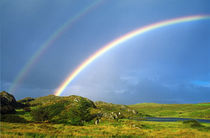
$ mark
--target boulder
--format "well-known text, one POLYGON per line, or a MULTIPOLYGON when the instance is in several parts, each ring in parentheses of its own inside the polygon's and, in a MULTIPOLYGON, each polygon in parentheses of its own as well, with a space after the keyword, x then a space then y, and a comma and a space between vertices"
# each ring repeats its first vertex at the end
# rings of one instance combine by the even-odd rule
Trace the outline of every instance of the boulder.
POLYGON ((97 117, 101 118, 115 120, 126 118, 134 117, 138 115, 138 112, 134 110, 135 109, 129 107, 125 105, 116 104, 103 102, 104 101, 96 101, 95 104, 97 107, 97 109, 101 112, 97 112, 101 114, 102 115, 97 117))
POLYGON ((3 90, 0 94, 0 101, 1 103, 0 108, 1 106, 0 111, 0 113, 3 114, 8 114, 15 113, 15 109, 18 105, 13 95, 10 94, 4 91, 3 90))

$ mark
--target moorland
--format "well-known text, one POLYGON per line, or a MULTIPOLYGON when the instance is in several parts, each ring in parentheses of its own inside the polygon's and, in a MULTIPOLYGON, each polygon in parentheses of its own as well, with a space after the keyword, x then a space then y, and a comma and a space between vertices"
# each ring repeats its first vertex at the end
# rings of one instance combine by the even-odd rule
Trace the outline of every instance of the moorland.
POLYGON ((27 97, 23 99, 16 101, 15 97, 4 91, 0 93, 1 106, 0 111, 1 112, 0 133, 0 137, 71 137, 75 136, 90 137, 161 137, 210 137, 210 123, 202 123, 195 120, 198 119, 203 119, 210 120, 210 103, 188 104, 168 104, 144 103, 129 105, 114 104, 101 101, 96 101, 94 102, 89 99, 79 96, 74 95, 68 96, 59 96, 51 95, 35 98, 27 97), (189 118, 191 119, 186 121, 166 122, 148 121, 144 119, 148 117, 168 117, 189 118))

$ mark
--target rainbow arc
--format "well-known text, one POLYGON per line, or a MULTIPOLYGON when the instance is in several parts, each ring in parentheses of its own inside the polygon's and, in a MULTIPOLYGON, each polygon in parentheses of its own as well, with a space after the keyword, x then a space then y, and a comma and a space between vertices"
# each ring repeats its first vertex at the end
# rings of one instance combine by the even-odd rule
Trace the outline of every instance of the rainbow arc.
POLYGON ((200 20, 209 19, 210 19, 210 15, 193 15, 195 16, 190 16, 178 18, 167 20, 159 22, 139 28, 124 35, 116 39, 105 45, 88 58, 82 63, 71 73, 68 76, 63 82, 57 89, 54 94, 58 96, 62 94, 64 90, 79 74, 82 70, 83 70, 90 64, 99 57, 110 50, 118 46, 124 42, 130 40, 130 39, 143 34, 150 31, 164 27, 181 23, 196 21, 200 20))
POLYGON ((95 1, 77 13, 75 16, 71 17, 62 25, 50 36, 49 37, 38 49, 29 60, 23 67, 19 73, 17 75, 14 80, 12 85, 11 86, 8 91, 10 92, 14 92, 17 88, 19 83, 20 84, 23 81, 25 77, 35 64, 48 48, 50 48, 55 41, 68 29, 77 21, 83 16, 87 14, 89 12, 94 8, 97 7, 101 2, 102 4, 102 0, 95 0, 95 1))

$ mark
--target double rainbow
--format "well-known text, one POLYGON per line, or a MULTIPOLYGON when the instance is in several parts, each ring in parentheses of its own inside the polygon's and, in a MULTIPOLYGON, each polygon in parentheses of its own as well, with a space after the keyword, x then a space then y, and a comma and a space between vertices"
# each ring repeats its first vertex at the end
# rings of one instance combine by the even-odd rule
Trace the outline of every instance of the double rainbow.
POLYGON ((190 16, 178 18, 167 20, 159 22, 139 28, 124 35, 116 39, 105 45, 100 49, 88 58, 81 64, 71 73, 68 76, 64 81, 57 89, 54 94, 58 96, 61 95, 65 88, 73 81, 76 76, 90 64, 96 59, 100 56, 101 56, 106 52, 121 44, 126 41, 138 35, 140 35, 153 30, 164 27, 180 23, 196 21, 199 20, 210 19, 210 15, 193 15, 195 16, 190 16))
POLYGON ((95 1, 83 9, 74 16, 69 18, 65 23, 61 26, 45 41, 33 55, 29 60, 23 67, 16 77, 15 78, 12 85, 10 87, 8 91, 10 92, 14 92, 17 88, 19 83, 20 84, 23 81, 25 77, 31 69, 48 48, 65 32, 72 24, 79 20, 79 19, 101 3, 102 3, 102 0, 95 0, 95 1))

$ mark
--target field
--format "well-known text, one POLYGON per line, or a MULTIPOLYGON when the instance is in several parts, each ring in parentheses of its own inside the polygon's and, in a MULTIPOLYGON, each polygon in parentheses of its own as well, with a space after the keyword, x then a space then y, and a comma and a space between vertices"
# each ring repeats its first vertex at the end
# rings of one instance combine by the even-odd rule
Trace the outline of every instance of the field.
POLYGON ((210 119, 210 103, 191 104, 166 104, 148 103, 144 103, 140 104, 130 105, 130 107, 134 108, 134 109, 143 114, 146 114, 155 117, 172 117, 187 118, 204 119, 210 119))
POLYGON ((15 137, 71 137, 75 136, 90 137, 153 137, 186 137, 188 138, 197 137, 201 138, 210 137, 210 123, 201 123, 192 119, 210 119, 210 103, 190 104, 166 104, 146 103, 131 105, 124 105, 108 103, 100 101, 94 102, 86 98, 74 95, 70 96, 62 97, 51 95, 40 97, 35 99, 28 97, 18 101, 16 101, 14 97, 6 92, 2 92, 0 95, 3 100, 1 104, 0 138, 15 137), (191 120, 171 122, 165 122, 145 121, 142 117, 167 117, 190 118, 191 120))
POLYGON ((10 123, 2 122, 0 130, 1 130, 1 137, 58 137, 64 137, 79 136, 96 137, 107 136, 105 137, 111 136, 115 136, 134 137, 138 136, 147 137, 178 137, 176 136, 184 137, 188 137, 190 138, 195 137, 199 137, 203 138, 206 137, 210 137, 209 128, 210 128, 210 124, 204 123, 203 122, 202 127, 193 127, 186 125, 181 122, 156 122, 138 121, 122 119, 117 121, 106 121, 97 125, 90 124, 86 124, 83 126, 73 126, 65 124, 61 124, 39 123, 26 123, 28 124, 20 123, 10 123))
MULTIPOLYGON (((1 122, 0 129, 2 138, 6 137, 70 137, 74 136, 95 137, 99 137, 103 136, 108 137, 112 136, 113 137, 134 137, 138 136, 145 137, 188 137, 186 138, 199 137, 201 138, 206 137, 210 137, 210 123, 198 123, 194 122, 184 123, 182 121, 178 122, 161 122, 139 121, 129 119, 109 120, 101 120, 99 124, 95 125, 93 121, 86 123, 82 126, 74 126, 67 124, 60 124, 45 122, 33 122, 30 113, 26 112, 22 109, 18 109, 16 115, 17 115, 31 122, 27 123, 17 123, 1 122)), ((169 104, 138 104, 134 105, 129 105, 139 112, 150 116, 161 117, 175 117, 198 118, 209 119, 209 104, 188 104, 184 105, 180 104, 179 105, 169 104)))

